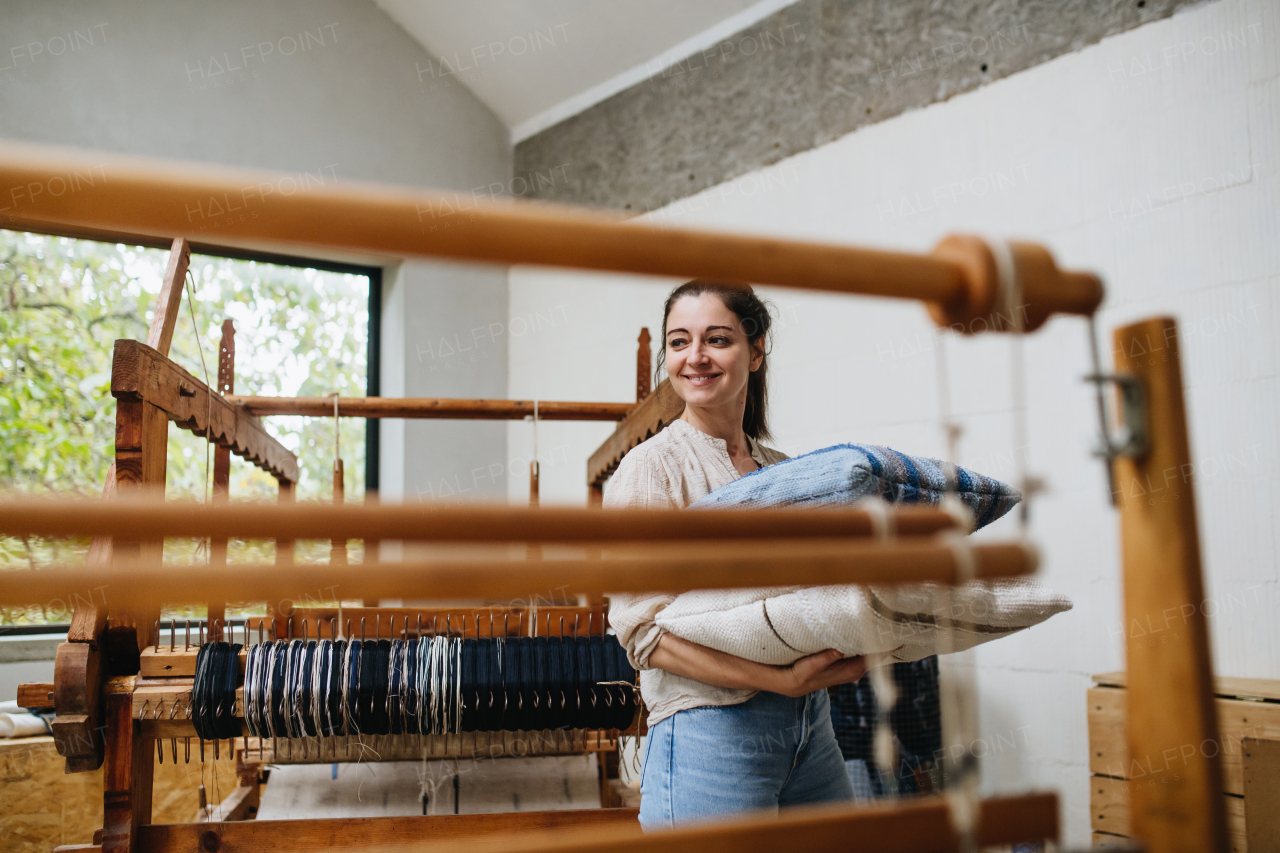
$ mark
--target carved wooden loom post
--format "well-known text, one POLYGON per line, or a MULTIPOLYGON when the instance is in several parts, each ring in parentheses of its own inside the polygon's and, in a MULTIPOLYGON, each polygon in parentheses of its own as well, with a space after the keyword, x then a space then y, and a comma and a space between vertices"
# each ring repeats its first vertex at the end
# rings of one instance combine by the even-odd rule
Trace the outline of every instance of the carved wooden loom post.
POLYGON ((1186 424, 1176 320, 1156 317, 1115 330, 1116 372, 1139 378, 1145 391, 1145 427, 1148 450, 1138 458, 1123 456, 1116 459, 1116 484, 1121 512, 1124 577, 1124 611, 1128 666, 1128 742, 1131 759, 1157 772, 1142 784, 1132 784, 1132 835, 1152 853, 1224 853, 1228 849, 1218 728, 1212 690, 1212 670, 1201 568, 1190 449, 1186 424))
MULTIPOLYGON (((152 794, 152 739, 143 737, 132 710, 133 675, 138 672, 140 650, 156 640, 152 628, 159 616, 159 608, 151 607, 141 611, 123 611, 112 607, 108 617, 108 673, 113 676, 104 689, 106 748, 104 760, 104 815, 102 848, 105 853, 130 853, 137 848, 137 827, 151 822, 152 794)), ((146 400, 117 399, 116 419, 115 470, 117 489, 123 494, 130 490, 152 491, 162 496, 165 490, 168 413, 146 400)), ((185 238, 177 238, 172 245, 166 273, 149 328, 147 344, 165 357, 169 353, 180 307, 191 250, 185 238)), ((113 541, 113 557, 162 559, 163 540, 128 541, 113 541)))
POLYGON ((648 327, 642 327, 638 340, 636 389, 636 402, 641 403, 651 393, 652 385, 650 334, 648 327))
MULTIPOLYGON (((222 335, 219 347, 218 374, 216 392, 222 395, 234 394, 235 362, 235 329, 232 319, 225 319, 222 325, 222 335)), ((213 448, 213 481, 212 502, 225 503, 229 498, 230 448, 219 444, 213 448)), ((210 641, 222 640, 220 625, 225 619, 225 601, 208 603, 207 619, 210 641)), ((227 561, 227 549, 228 543, 226 539, 210 539, 210 565, 215 566, 225 566, 227 561)))
MULTIPOLYGON (((145 400, 117 399, 116 413, 115 466, 117 488, 122 495, 131 490, 144 490, 163 495, 166 477, 168 416, 164 410, 145 400)), ((156 301, 146 343, 162 355, 168 356, 174 334, 190 258, 190 246, 184 238, 177 238, 173 243, 162 287, 156 301)), ((139 651, 152 641, 153 626, 159 615, 154 609, 140 613, 120 612, 113 608, 108 620, 110 671, 114 676, 137 673, 139 651)), ((114 556, 127 559, 137 557, 160 561, 163 550, 163 541, 130 542, 116 539, 113 544, 114 556)))
MULTIPOLYGON (((270 601, 266 603, 268 608, 267 618, 271 620, 273 636, 282 638, 286 636, 288 618, 292 610, 292 606, 285 607, 284 602, 270 601)), ((294 540, 277 538, 275 562, 278 567, 288 567, 294 564, 294 540)), ((291 481, 278 477, 278 504, 290 504, 295 502, 295 484, 291 481)))

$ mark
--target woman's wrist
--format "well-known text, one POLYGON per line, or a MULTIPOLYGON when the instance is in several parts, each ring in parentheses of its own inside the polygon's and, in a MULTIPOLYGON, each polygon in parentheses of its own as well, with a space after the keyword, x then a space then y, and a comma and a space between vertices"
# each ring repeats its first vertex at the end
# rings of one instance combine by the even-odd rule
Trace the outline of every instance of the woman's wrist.
POLYGON ((792 683, 788 677, 790 673, 790 667, 764 664, 748 661, 750 671, 745 676, 752 688, 760 691, 787 695, 792 683))

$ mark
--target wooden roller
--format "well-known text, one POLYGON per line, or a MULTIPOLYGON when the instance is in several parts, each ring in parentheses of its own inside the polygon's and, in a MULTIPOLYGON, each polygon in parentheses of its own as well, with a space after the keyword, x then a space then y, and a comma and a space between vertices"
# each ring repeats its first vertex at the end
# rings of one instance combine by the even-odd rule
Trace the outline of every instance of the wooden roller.
MULTIPOLYGON (((339 397, 339 416, 368 418, 503 420, 519 420, 533 415, 534 400, 354 397, 339 397)), ((294 415, 314 417, 332 417, 334 413, 334 397, 273 397, 228 395, 224 398, 229 404, 241 406, 250 414, 258 416, 294 415)), ((538 418, 544 420, 620 421, 635 407, 636 403, 615 403, 538 401, 538 418)))
MULTIPOLYGON (((220 596, 252 601, 295 599, 319 591, 345 599, 509 599, 540 590, 563 590, 568 594, 586 594, 775 586, 784 578, 789 585, 808 586, 853 583, 957 583, 960 579, 956 550, 931 538, 917 537, 886 542, 857 538, 690 542, 645 546, 617 546, 603 559, 465 559, 346 565, 311 564, 292 566, 229 565, 224 567, 174 566, 118 559, 111 568, 58 567, 0 572, 0 606, 29 605, 68 595, 68 590, 96 590, 109 607, 201 602, 220 596)), ((1020 576, 1034 573, 1038 562, 1035 549, 1022 542, 971 544, 978 579, 1020 576)))
MULTIPOLYGON (((8 143, 0 147, 0 183, 12 189, 6 210, 7 228, 119 235, 190 236, 215 225, 221 240, 278 248, 320 247, 403 257, 439 257, 499 264, 527 264, 786 286, 843 293, 921 300, 932 305, 937 321, 969 331, 973 320, 993 313, 993 267, 971 248, 944 243, 932 256, 627 221, 620 214, 467 193, 442 193, 294 175, 8 143)), ((1104 292, 1093 274, 1060 272, 1047 251, 1029 245, 1016 249, 1026 330, 1032 330, 1053 313, 1092 314, 1104 292)))
MULTIPOLYGON (((0 500, 0 533, 17 536, 108 536, 136 540, 155 540, 167 537, 273 539, 361 539, 468 542, 586 542, 870 536, 875 532, 873 515, 861 509, 710 510, 691 512, 660 510, 613 510, 602 512, 585 508, 447 504, 360 504, 231 502, 205 507, 195 503, 156 500, 154 496, 124 496, 108 502, 87 499, 47 500, 19 497, 0 500)), ((901 506, 888 509, 898 536, 927 535, 957 526, 955 518, 937 508, 901 506)))

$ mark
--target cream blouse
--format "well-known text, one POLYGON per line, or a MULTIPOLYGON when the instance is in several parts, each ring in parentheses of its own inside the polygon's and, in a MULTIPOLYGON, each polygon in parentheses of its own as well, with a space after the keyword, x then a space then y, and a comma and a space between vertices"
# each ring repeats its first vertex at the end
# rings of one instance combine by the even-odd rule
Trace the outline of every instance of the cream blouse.
MULTIPOLYGON (((716 489, 741 477, 731 460, 724 440, 707 435, 683 420, 678 420, 628 453, 606 485, 604 508, 669 508, 682 509, 716 489)), ((648 659, 664 632, 655 623, 656 614, 675 599, 675 594, 610 594, 609 621, 639 674, 642 696, 649 709, 649 726, 679 711, 704 706, 734 705, 750 700, 758 691, 721 688, 648 667, 648 659)), ((748 439, 750 454, 761 468, 789 458, 784 454, 748 439)))

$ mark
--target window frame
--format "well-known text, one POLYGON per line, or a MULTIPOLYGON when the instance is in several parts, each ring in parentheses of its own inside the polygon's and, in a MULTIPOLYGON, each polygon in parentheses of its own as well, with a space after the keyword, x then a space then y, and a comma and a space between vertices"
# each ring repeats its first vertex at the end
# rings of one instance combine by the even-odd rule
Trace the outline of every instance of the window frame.
MULTIPOLYGON (((366 359, 366 397, 380 397, 382 293, 383 267, 258 250, 188 239, 192 253, 231 259, 365 276, 369 279, 368 307, 368 335, 366 359)), ((8 227, 0 220, 0 228, 28 233, 163 250, 170 250, 174 239, 147 235, 65 227, 36 230, 8 227)), ((380 434, 378 419, 366 418, 365 486, 366 492, 379 490, 380 434)))

